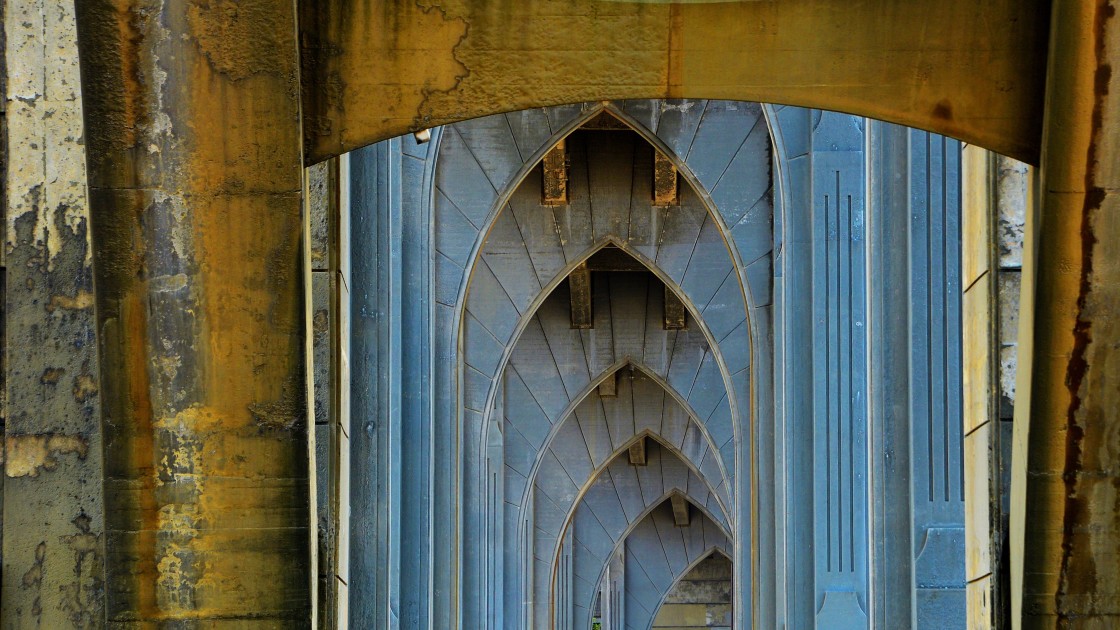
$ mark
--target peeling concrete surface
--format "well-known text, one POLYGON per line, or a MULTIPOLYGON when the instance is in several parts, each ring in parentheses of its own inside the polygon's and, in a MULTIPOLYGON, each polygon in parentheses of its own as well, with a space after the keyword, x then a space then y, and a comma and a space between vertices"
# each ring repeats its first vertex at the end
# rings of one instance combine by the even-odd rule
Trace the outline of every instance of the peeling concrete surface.
POLYGON ((6 477, 37 477, 43 471, 52 471, 58 467, 58 458, 66 454, 74 454, 80 459, 85 459, 88 453, 88 440, 82 436, 44 434, 36 435, 15 435, 9 434, 4 437, 3 461, 6 477))
POLYGON ((1024 628, 1111 628, 1120 624, 1120 543, 1120 389, 1116 389, 1116 375, 1120 373, 1120 325, 1115 315, 1120 299, 1120 169, 1120 75, 1113 70, 1120 57, 1120 23, 1112 0, 1059 0, 1055 2, 1051 70, 1048 86, 1050 115, 1044 157, 1043 205, 1038 230, 1037 299, 1034 305, 1034 352, 1025 501, 1019 507, 1024 529, 1021 558, 1023 592, 1021 602, 1024 628))
POLYGON ((4 246, 5 396, 7 402, 2 453, 4 462, 3 527, 3 582, 0 586, 0 626, 7 628, 102 628, 104 614, 102 454, 89 204, 87 200, 84 135, 74 8, 72 0, 4 1, 4 41, 6 146, 4 246))
MULTIPOLYGON (((301 232, 302 166, 294 5, 263 0, 118 3, 111 0, 77 2, 80 49, 86 81, 83 96, 91 157, 89 175, 97 276, 96 307, 99 327, 106 444, 106 606, 109 625, 208 626, 249 619, 261 626, 303 626, 310 619, 310 495, 307 444, 301 232)), ((78 383, 74 396, 92 391, 78 383)))

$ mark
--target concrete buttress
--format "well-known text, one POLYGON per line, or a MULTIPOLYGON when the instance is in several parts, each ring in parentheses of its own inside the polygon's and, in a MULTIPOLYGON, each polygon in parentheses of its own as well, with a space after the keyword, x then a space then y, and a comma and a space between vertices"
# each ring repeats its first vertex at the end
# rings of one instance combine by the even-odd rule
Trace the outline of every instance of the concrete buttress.
POLYGON ((189 2, 85 0, 77 4, 87 138, 104 405, 106 534, 109 540, 107 614, 110 627, 149 623, 203 624, 207 627, 303 627, 310 623, 308 396, 305 374, 305 290, 303 282, 299 73, 294 3, 260 1, 194 0, 189 2))

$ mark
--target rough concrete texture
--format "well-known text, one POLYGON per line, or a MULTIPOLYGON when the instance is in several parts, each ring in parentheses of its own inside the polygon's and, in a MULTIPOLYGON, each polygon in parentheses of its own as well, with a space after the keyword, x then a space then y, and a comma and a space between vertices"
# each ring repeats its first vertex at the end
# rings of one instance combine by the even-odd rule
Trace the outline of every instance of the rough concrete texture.
POLYGON ((997 309, 999 320, 999 392, 1000 396, 999 417, 1006 419, 1013 417, 1018 355, 1017 337, 1019 321, 1019 299, 1021 287, 1020 271, 1000 269, 998 279, 997 309))
POLYGON ((994 182, 998 208, 997 223, 998 267, 1007 269, 1022 267, 1022 253, 1026 216, 1030 195, 1030 165, 1004 156, 996 156, 996 181, 994 182))
POLYGON ((1113 628, 1120 625, 1120 474, 1120 390, 1116 386, 1120 365, 1120 318, 1116 318, 1120 294, 1120 113, 1120 19, 1111 0, 1057 0, 1054 4, 1043 173, 1041 218, 1038 225, 1037 299, 1033 306, 1034 356, 1030 389, 1029 457, 1027 463, 1025 500, 1016 513, 1025 527, 1021 559, 1023 586, 1023 628, 1113 628))
POLYGON ((93 303, 93 276, 87 195, 81 95, 73 2, 69 0, 4 2, 5 148, 4 332, 6 420, 0 459, 4 466, 3 541, 3 580, 0 592, 0 626, 7 628, 97 628, 103 623, 105 542, 103 511, 100 400, 93 303))
POLYGON ((327 271, 329 266, 330 220, 330 216, 334 191, 331 178, 332 161, 325 161, 306 168, 306 175, 308 182, 308 203, 310 210, 311 267, 313 271, 327 271))
POLYGON ((1031 198, 1030 191, 1032 177, 1030 165, 1002 156, 996 156, 995 167, 995 198, 997 209, 995 233, 997 252, 998 280, 996 309, 998 314, 999 370, 1000 395, 999 418, 1009 419, 1013 416, 1018 355, 1019 308, 1026 215, 1031 198))
POLYGON ((596 0, 499 0, 494 2, 383 0, 303 2, 300 23, 305 68, 304 105, 308 153, 313 161, 411 131, 501 112, 592 100, 684 97, 773 102, 838 110, 913 126, 964 139, 1031 162, 1037 158, 1042 110, 1042 89, 1048 3, 1038 0, 912 2, 908 0, 845 3, 826 0, 787 2, 604 2, 596 0))
POLYGON ((109 539, 107 611, 110 625, 181 627, 301 626, 311 623, 310 481, 308 443, 307 331, 302 248, 302 166, 294 5, 265 1, 196 0, 191 2, 84 0, 77 3, 94 238, 106 440, 106 528, 109 539))

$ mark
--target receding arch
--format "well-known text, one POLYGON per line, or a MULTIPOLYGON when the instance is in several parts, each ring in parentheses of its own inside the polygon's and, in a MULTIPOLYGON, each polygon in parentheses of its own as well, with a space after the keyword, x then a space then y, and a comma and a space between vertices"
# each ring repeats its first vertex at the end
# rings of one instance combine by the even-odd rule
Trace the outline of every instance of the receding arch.
POLYGON ((717 555, 722 557, 728 562, 733 564, 732 560, 725 552, 717 546, 713 546, 700 554, 682 571, 677 575, 674 581, 662 595, 650 619, 650 628, 655 623, 659 615, 669 596, 678 585, 702 563, 717 555))
MULTIPOLYGON (((720 502, 719 484, 713 480, 690 458, 665 440, 662 436, 647 431, 633 437, 624 445, 612 453, 609 460, 604 464, 594 469, 581 486, 578 493, 569 505, 556 507, 568 507, 566 514, 559 528, 561 532, 570 526, 574 512, 603 474, 625 454, 629 446, 641 439, 649 439, 656 443, 656 450, 665 452, 681 463, 691 475, 704 484, 708 491, 716 501, 716 509, 712 509, 706 500, 702 502, 696 497, 689 495, 696 503, 708 511, 716 522, 734 527, 733 511, 720 502)), ((540 490, 535 488, 534 494, 540 490)))
MULTIPOLYGON (((698 563, 717 549, 730 559, 732 551, 733 541, 732 533, 727 531, 720 526, 719 522, 713 519, 711 514, 690 501, 691 505, 699 510, 701 521, 689 527, 705 527, 704 519, 713 526, 721 539, 715 544, 706 544, 701 546, 699 550, 694 550, 693 556, 682 571, 675 576, 672 582, 674 584, 685 574, 698 563)), ((655 512, 664 508, 667 500, 673 493, 669 492, 658 502, 653 505, 639 518, 634 521, 624 535, 616 543, 608 557, 612 557, 625 550, 632 537, 639 528, 647 526, 654 517, 655 512)), ((600 568, 595 581, 596 591, 601 589, 601 585, 609 564, 605 561, 600 568)), ((664 592, 659 594, 658 607, 672 586, 668 585, 664 592)), ((652 621, 656 615, 656 610, 650 611, 649 620, 652 621)))
MULTIPOLYGON (((700 431, 705 441, 709 452, 718 453, 718 446, 705 425, 688 403, 676 390, 652 370, 630 359, 623 359, 602 372, 572 403, 565 412, 562 419, 551 431, 540 452, 548 450, 561 428, 561 424, 572 419, 575 411, 598 386, 604 380, 628 366, 642 373, 642 375, 655 383, 679 405, 686 413, 690 422, 700 431)), ((694 462, 666 437, 648 430, 644 430, 637 433, 607 456, 603 465, 593 470, 592 479, 613 459, 624 451, 629 444, 639 437, 648 436, 658 441, 695 469, 697 473, 703 475, 698 462, 694 462)), ((720 480, 729 484, 734 477, 728 473, 720 457, 716 460, 720 473, 720 480)), ((531 491, 532 485, 540 468, 541 460, 539 456, 530 474, 525 496, 531 491)), ((728 512, 729 521, 734 521, 733 513, 728 512)), ((520 504, 526 505, 524 497, 520 504)), ((715 484, 712 488, 718 488, 720 484, 715 484)), ((723 506, 730 510, 730 505, 723 506)))
MULTIPOLYGON (((566 266, 562 271, 556 274, 533 303, 532 310, 527 310, 522 316, 513 335, 505 347, 504 353, 494 375, 502 375, 506 369, 521 336, 544 302, 568 275, 576 267, 607 246, 617 247, 642 264, 667 287, 675 293, 689 311, 693 321, 707 341, 710 350, 720 368, 724 388, 730 402, 733 398, 731 393, 733 385, 730 379, 731 374, 722 355, 720 344, 707 326, 702 313, 675 282, 654 263, 613 235, 594 244, 566 266)), ((688 409, 688 402, 669 383, 663 383, 663 387, 688 409)), ((628 362, 643 369, 650 377, 662 381, 655 371, 630 358, 628 362)), ((487 398, 485 409, 492 410, 497 389, 492 387, 487 398)), ((732 439, 739 439, 739 424, 732 421, 732 439)), ((580 402, 573 398, 571 410, 580 402)), ((600 381, 607 376, 605 372, 598 377, 600 381)), ((723 444, 713 444, 717 451, 723 444)), ((724 462, 733 466, 735 462, 724 462)), ((748 323, 750 318, 743 314, 748 323)), ((583 395, 591 389, 590 385, 583 395)), ((733 408, 732 417, 736 414, 733 408)), ((694 412, 694 417, 700 417, 694 412)))
MULTIPOLYGON (((450 260, 437 253, 435 264, 436 315, 433 319, 437 333, 437 353, 441 356, 457 357, 461 362, 466 356, 462 343, 464 326, 469 323, 468 309, 463 297, 469 294, 471 283, 462 281, 473 274, 498 216, 507 210, 503 202, 519 187, 518 183, 535 165, 515 157, 512 160, 492 166, 497 174, 486 175, 488 181, 505 183, 484 195, 488 209, 484 214, 472 209, 477 215, 473 220, 479 227, 475 233, 479 235, 462 254, 461 262, 452 267, 450 260), (441 331, 456 329, 459 341, 442 338, 441 331), (440 271, 442 264, 447 274, 440 271)), ((729 261, 728 287, 734 287, 743 305, 742 338, 738 338, 733 346, 741 357, 734 359, 742 367, 721 369, 724 374, 724 390, 728 391, 728 404, 732 406, 733 431, 749 431, 755 398, 748 393, 753 387, 754 374, 746 368, 753 363, 751 356, 754 346, 752 342, 754 321, 748 317, 751 306, 751 292, 745 288, 744 267, 735 256, 735 249, 729 238, 724 237, 720 255, 729 261)), ((466 489, 461 482, 474 483, 474 476, 479 475, 479 461, 483 447, 488 441, 480 434, 491 426, 483 418, 492 408, 492 404, 480 401, 472 404, 472 408, 479 411, 465 412, 464 399, 469 386, 463 380, 463 371, 447 375, 453 385, 450 389, 450 400, 442 398, 438 388, 435 397, 437 405, 437 422, 445 408, 450 415, 463 414, 459 417, 478 428, 460 429, 457 422, 451 433, 453 443, 462 445, 455 448, 457 464, 452 465, 457 469, 450 487, 466 489)), ((684 181, 681 185, 693 191, 703 207, 703 214, 718 233, 721 218, 720 211, 713 207, 709 196, 691 180, 686 162, 670 151, 669 156, 678 166, 684 181)), ((569 133, 580 126, 582 122, 606 110, 607 104, 599 103, 566 108, 558 119, 566 122, 549 128, 569 133)), ((749 454, 752 450, 753 436, 745 434, 741 437, 729 442, 721 455, 728 464, 749 454)), ((445 142, 441 138, 439 156, 434 157, 436 161, 435 174, 427 181, 434 181, 433 187, 438 187, 440 166, 445 142)), ((540 141, 533 159, 537 159, 555 138, 557 133, 540 141)), ((768 223, 758 225, 759 233, 765 235, 768 255, 772 234, 768 223)), ((497 134, 501 126, 508 126, 511 118, 505 116, 485 124, 492 125, 497 134)), ((480 120, 471 123, 476 142, 486 133, 480 120)), ((770 159, 769 144, 757 163, 759 168, 766 169, 770 159)), ((725 367, 727 359, 722 357, 722 344, 710 343, 713 356, 722 358, 725 367)), ((697 306, 690 310, 696 321, 706 322, 706 314, 697 306)), ((467 522, 454 515, 460 533, 448 538, 455 540, 466 533, 462 528, 467 522)), ((445 131, 441 136, 457 142, 466 137, 458 131, 451 135, 445 131)), ((441 191, 431 193, 436 206, 448 200, 441 200, 441 191)), ((751 129, 750 125, 761 126, 756 115, 744 130, 744 134, 751 129)), ((639 129, 639 135, 648 142, 653 133, 639 129)), ((736 480, 743 479, 750 483, 754 476, 749 473, 745 476, 735 475, 736 480)), ((483 371, 487 374, 498 374, 502 371, 488 367, 483 371)), ((519 155, 530 154, 527 149, 518 146, 519 155)), ((452 548, 462 553, 459 543, 453 541, 452 548)), ((506 354, 506 350, 498 351, 495 338, 495 355, 506 354)), ((492 388, 486 396, 492 402, 494 393, 492 388)), ((768 219, 770 210, 768 204, 763 213, 768 219)), ((745 464, 734 464, 735 469, 741 469, 745 464)), ((669 111, 677 105, 664 105, 669 111)), ((542 114, 533 113, 533 117, 538 120, 542 114)), ((440 224, 437 211, 434 224, 440 224)), ((445 382, 437 375, 436 383, 445 382)), ((457 508, 451 507, 451 515, 455 514, 457 508)), ((762 265, 761 270, 766 271, 770 268, 762 265)), ((745 507, 741 514, 749 515, 745 507)), ((752 463, 746 470, 754 468, 752 463)))
MULTIPOLYGON (((600 549, 600 555, 594 555, 595 551, 589 547, 584 548, 592 555, 583 559, 593 561, 589 567, 593 572, 594 579, 585 581, 586 586, 592 587, 590 593, 601 580, 610 557, 627 542, 636 529, 649 519, 654 512, 666 505, 674 494, 683 497, 691 507, 697 510, 697 526, 702 526, 705 520, 715 527, 721 537, 729 542, 733 540, 733 534, 718 513, 712 512, 705 502, 698 497, 686 487, 666 486, 661 494, 644 499, 644 507, 635 515, 622 515, 626 524, 613 535, 602 526, 611 542, 609 549, 600 549)), ((559 585, 557 581, 561 555, 564 551, 569 532, 573 533, 571 544, 587 544, 586 534, 578 536, 576 519, 583 513, 597 516, 597 512, 582 501, 574 505, 568 521, 557 537, 549 565, 548 604, 549 617, 555 619, 559 585)), ((627 463, 619 464, 617 458, 613 465, 627 467, 627 463)), ((536 614, 539 622, 542 610, 538 608, 536 614)), ((572 577, 580 577, 578 571, 572 577)))

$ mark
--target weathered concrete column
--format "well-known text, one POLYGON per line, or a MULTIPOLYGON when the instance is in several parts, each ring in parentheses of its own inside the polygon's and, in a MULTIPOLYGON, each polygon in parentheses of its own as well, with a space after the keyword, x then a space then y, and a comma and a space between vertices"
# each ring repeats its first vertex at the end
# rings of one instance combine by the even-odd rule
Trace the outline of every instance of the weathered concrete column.
POLYGON ((987 630, 998 626, 999 588, 998 562, 999 556, 999 428, 994 380, 998 380, 994 350, 997 333, 993 234, 995 195, 993 191, 996 155, 976 146, 966 146, 962 152, 962 263, 963 315, 962 346, 965 369, 963 379, 963 417, 966 520, 966 574, 968 598, 968 629, 987 630))
POLYGON ((4 65, 3 165, 5 225, 2 292, 3 380, 0 408, 0 485, 3 576, 0 580, 0 628, 97 628, 104 619, 104 528, 102 486, 103 475, 93 289, 79 75, 73 0, 4 1, 3 5, 4 65))
POLYGON ((92 206, 106 442, 107 609, 110 626, 174 622, 173 627, 305 627, 311 623, 307 382, 305 378, 305 300, 301 266, 301 134, 294 2, 206 0, 82 0, 77 2, 92 206))
POLYGON ((1120 73, 1120 19, 1111 0, 1056 0, 1053 7, 1043 164, 1043 206, 1037 228, 1037 297, 1034 307, 1034 351, 1025 503, 1012 513, 1025 525, 1025 542, 1017 559, 1023 569, 1022 626, 1028 628, 1113 628, 1120 624, 1120 392, 1117 384, 1120 373, 1120 134, 1120 73))

